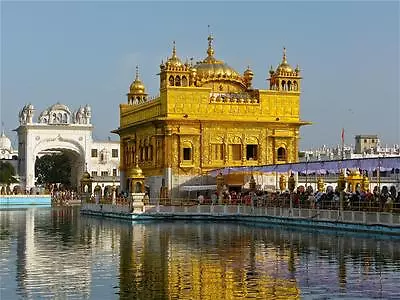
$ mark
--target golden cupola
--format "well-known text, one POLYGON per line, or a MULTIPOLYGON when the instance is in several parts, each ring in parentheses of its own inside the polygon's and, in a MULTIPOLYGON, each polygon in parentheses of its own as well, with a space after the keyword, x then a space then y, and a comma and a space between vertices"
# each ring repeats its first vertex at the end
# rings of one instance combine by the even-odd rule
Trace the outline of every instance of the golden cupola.
POLYGON ((166 60, 166 63, 162 62, 160 66, 160 88, 164 88, 168 86, 173 86, 178 87, 183 86, 185 87, 189 85, 189 81, 190 71, 189 73, 190 65, 187 63, 182 63, 181 59, 176 55, 176 50, 175 40, 173 43, 172 56, 166 60))
POLYGON ((214 55, 214 50, 212 46, 213 37, 210 34, 208 37, 208 43, 207 56, 204 60, 199 62, 193 67, 196 72, 196 81, 203 83, 211 81, 229 81, 233 82, 238 83, 245 89, 245 81, 241 75, 235 70, 231 67, 222 61, 215 58, 214 55))
POLYGON ((247 87, 250 88, 252 83, 252 78, 253 80, 254 75, 253 71, 249 68, 251 67, 249 65, 248 67, 244 72, 244 73, 243 77, 247 87))
POLYGON ((147 94, 145 91, 145 87, 141 80, 139 78, 139 73, 138 66, 136 66, 136 75, 135 79, 130 86, 130 90, 128 94, 128 104, 139 104, 145 102, 147 99, 147 94))
POLYGON ((179 58, 176 54, 176 47, 175 42, 174 40, 173 45, 172 56, 167 60, 166 65, 167 67, 178 68, 182 67, 183 65, 183 64, 179 58))
POLYGON ((293 71, 292 67, 288 64, 286 54, 286 49, 284 46, 283 51, 283 55, 281 64, 277 67, 276 72, 277 73, 289 73, 293 72, 293 71))
POLYGON ((282 61, 278 66, 275 71, 272 66, 269 71, 270 77, 268 80, 270 81, 270 89, 280 91, 293 91, 297 92, 300 91, 300 83, 301 79, 300 74, 300 70, 298 66, 294 70, 287 61, 286 50, 284 46, 283 50, 283 54, 282 61))

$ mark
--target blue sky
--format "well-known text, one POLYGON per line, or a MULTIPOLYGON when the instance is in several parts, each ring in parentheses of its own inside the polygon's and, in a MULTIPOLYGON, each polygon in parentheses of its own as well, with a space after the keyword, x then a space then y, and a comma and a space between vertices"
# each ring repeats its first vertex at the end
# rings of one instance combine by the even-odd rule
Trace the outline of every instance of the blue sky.
POLYGON ((8 133, 15 142, 17 136, 10 131, 18 126, 18 112, 29 101, 37 108, 36 116, 49 106, 57 102, 67 104, 72 111, 84 104, 92 105, 95 139, 119 138, 109 132, 119 126, 119 104, 126 102, 126 94, 135 74, 135 66, 139 64, 141 77, 150 95, 157 95, 159 85, 158 74, 160 61, 171 55, 172 41, 176 41, 178 55, 183 59, 194 57, 195 61, 206 57, 208 24, 214 36, 215 55, 242 73, 249 64, 255 73, 253 84, 255 88, 266 89, 269 65, 277 66, 281 59, 283 45, 287 48, 288 63, 301 66, 303 78, 301 104, 301 118, 315 124, 301 128, 301 149, 340 143, 341 128, 345 127, 345 143, 354 143, 355 134, 378 134, 385 145, 400 142, 399 67, 399 5, 398 1, 386 2, 359 1, 347 2, 170 2, 2 2, 1 6, 1 119, 8 133))

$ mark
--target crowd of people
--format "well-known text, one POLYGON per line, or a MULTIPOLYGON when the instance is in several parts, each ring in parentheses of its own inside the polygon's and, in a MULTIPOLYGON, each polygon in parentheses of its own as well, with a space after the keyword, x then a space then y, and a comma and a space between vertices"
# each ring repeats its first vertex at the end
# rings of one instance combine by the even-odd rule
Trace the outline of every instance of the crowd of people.
MULTIPOLYGON (((340 192, 336 189, 335 191, 332 186, 328 186, 325 191, 314 191, 312 187, 299 186, 292 194, 287 191, 282 192, 252 191, 241 192, 233 191, 224 191, 221 196, 217 192, 210 194, 199 194, 197 201, 198 204, 217 204, 240 205, 262 206, 269 207, 289 207, 292 198, 292 206, 295 208, 309 208, 332 209, 338 209, 340 204, 340 192)), ((365 192, 358 189, 354 192, 344 191, 343 196, 343 208, 349 210, 366 210, 387 211, 400 210, 400 191, 396 193, 396 189, 393 185, 390 188, 383 186, 380 191, 376 186, 372 192, 368 191, 365 192)))

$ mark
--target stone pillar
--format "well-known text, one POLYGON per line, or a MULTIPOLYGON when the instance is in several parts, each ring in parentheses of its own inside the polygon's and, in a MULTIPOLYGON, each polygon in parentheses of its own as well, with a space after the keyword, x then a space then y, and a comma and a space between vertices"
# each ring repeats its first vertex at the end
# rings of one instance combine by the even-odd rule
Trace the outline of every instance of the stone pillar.
POLYGON ((224 176, 220 172, 216 177, 216 181, 218 196, 218 200, 217 198, 218 204, 221 204, 223 200, 224 182, 224 176))

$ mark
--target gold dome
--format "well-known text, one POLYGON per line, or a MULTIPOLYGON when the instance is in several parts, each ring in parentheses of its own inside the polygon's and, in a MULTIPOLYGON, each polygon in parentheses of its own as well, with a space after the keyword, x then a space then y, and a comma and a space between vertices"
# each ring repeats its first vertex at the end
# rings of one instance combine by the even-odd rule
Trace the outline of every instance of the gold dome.
POLYGON ((177 67, 181 67, 183 64, 179 58, 178 58, 176 54, 176 50, 175 41, 173 41, 173 46, 172 57, 167 60, 166 65, 168 66, 177 67))
POLYGON ((208 40, 208 47, 207 52, 208 56, 202 61, 196 64, 194 67, 196 69, 198 78, 237 78, 241 78, 241 75, 231 67, 222 61, 218 60, 214 57, 214 50, 212 47, 213 36, 209 35, 208 40))
POLYGON ((143 172, 141 168, 139 167, 137 163, 136 163, 135 167, 134 167, 130 169, 129 169, 128 173, 128 177, 130 178, 134 178, 138 179, 140 178, 144 178, 143 172))
POLYGON ((127 175, 127 177, 132 178, 144 178, 142 169, 139 167, 138 162, 138 157, 136 154, 135 159, 135 167, 132 168, 128 170, 127 175))
POLYGON ((139 78, 138 66, 136 66, 136 77, 135 79, 130 86, 130 93, 133 94, 145 94, 145 87, 144 85, 139 78))
POLYGON ((281 63, 277 68, 276 72, 284 72, 288 73, 293 72, 293 70, 291 66, 287 63, 286 53, 286 49, 284 46, 283 51, 283 58, 281 63))

